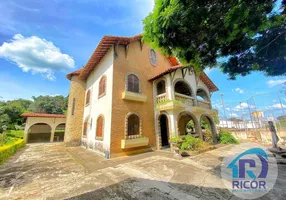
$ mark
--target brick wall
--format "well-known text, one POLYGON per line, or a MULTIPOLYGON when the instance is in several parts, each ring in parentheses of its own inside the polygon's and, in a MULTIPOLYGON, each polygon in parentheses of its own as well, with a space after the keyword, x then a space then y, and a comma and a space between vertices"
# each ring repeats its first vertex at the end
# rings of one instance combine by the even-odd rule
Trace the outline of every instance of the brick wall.
POLYGON ((67 146, 70 146, 79 145, 82 133, 83 115, 85 99, 85 84, 86 86, 85 80, 81 80, 78 76, 74 76, 71 78, 70 87, 69 97, 68 104, 68 108, 66 124, 65 136, 64 141, 67 146), (74 115, 72 115, 73 103, 74 97, 75 99, 74 115))
POLYGON ((111 157, 114 155, 123 155, 134 150, 138 151, 140 149, 135 149, 121 150, 121 140, 124 139, 125 127, 125 116, 130 112, 134 112, 140 115, 142 122, 142 135, 149 138, 149 144, 155 148, 156 144, 154 118, 153 91, 153 84, 147 80, 163 71, 171 66, 166 57, 161 55, 158 51, 156 52, 157 58, 157 64, 155 67, 150 64, 149 55, 150 46, 144 42, 142 50, 141 50, 139 41, 134 41, 129 46, 126 55, 126 49, 123 45, 119 45, 116 50, 117 57, 114 58, 113 88, 112 111, 111 141, 110 151, 111 157), (122 100, 122 94, 125 90, 125 78, 127 73, 131 73, 133 72, 139 76, 142 94, 147 96, 147 101, 144 103, 135 102, 135 101, 122 100))

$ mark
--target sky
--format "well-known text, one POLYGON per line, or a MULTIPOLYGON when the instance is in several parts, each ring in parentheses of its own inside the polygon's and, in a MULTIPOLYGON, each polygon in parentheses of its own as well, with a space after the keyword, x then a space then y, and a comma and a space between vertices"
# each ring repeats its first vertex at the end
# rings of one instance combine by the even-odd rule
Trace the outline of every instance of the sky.
MULTIPOLYGON (((132 36, 141 33, 143 29, 142 20, 153 9, 153 0, 52 0, 48 1, 44 0, 10 0, 8 1, 0 1, 0 86, 0 100, 11 100, 19 98, 31 99, 32 96, 47 95, 68 95, 69 89, 69 82, 66 78, 67 73, 80 68, 85 65, 103 35, 132 36)), ((217 69, 206 70, 206 72, 220 90, 212 95, 212 101, 215 108, 222 112, 221 99, 221 94, 223 94, 227 117, 239 115, 240 111, 235 111, 236 108, 246 109, 246 104, 248 99, 255 95, 255 102, 259 108, 264 109, 274 108, 279 104, 286 108, 286 96, 281 94, 281 105, 276 93, 283 89, 283 84, 286 80, 286 76, 276 77, 266 77, 261 73, 254 73, 245 77, 239 77, 234 81, 228 80, 228 76, 222 73, 217 69), (230 112, 230 107, 234 107, 234 111, 230 112)))

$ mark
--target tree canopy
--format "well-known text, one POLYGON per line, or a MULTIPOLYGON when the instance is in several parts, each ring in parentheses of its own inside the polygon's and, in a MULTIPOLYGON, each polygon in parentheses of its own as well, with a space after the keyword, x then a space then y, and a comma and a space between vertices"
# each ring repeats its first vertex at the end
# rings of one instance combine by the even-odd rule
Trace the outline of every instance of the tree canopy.
POLYGON ((192 65, 198 70, 203 70, 208 67, 214 67, 219 66, 223 72, 228 74, 230 79, 235 79, 238 74, 244 76, 249 74, 253 71, 260 71, 269 76, 286 75, 286 42, 285 38, 286 34, 285 8, 286 0, 267 0, 231 0, 227 1, 223 0, 155 0, 155 6, 153 12, 148 15, 143 21, 144 25, 143 40, 151 44, 152 48, 159 48, 164 54, 176 56, 184 65, 192 65))

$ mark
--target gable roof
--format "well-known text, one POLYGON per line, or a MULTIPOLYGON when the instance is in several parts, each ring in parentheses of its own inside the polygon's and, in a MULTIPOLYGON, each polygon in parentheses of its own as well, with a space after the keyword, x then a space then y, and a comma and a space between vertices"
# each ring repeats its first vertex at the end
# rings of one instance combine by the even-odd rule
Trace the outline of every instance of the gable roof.
MULTIPOLYGON (((135 41, 140 41, 143 35, 139 34, 131 37, 109 36, 104 36, 101 40, 88 61, 84 68, 81 69, 68 74, 67 75, 67 79, 71 80, 72 75, 73 76, 78 76, 83 79, 86 79, 89 75, 97 66, 104 57, 108 52, 113 45, 127 45, 132 42, 135 41)), ((179 68, 183 67, 179 62, 177 58, 172 56, 167 57, 167 58, 169 62, 173 67, 171 67, 157 75, 149 79, 150 82, 150 80, 154 80, 158 78, 174 71, 179 68)), ((219 91, 217 87, 204 72, 200 74, 200 78, 207 86, 212 92, 217 91, 219 91)))
MULTIPOLYGON (((79 76, 83 79, 86 79, 89 75, 97 66, 113 45, 127 45, 132 42, 135 41, 139 41, 143 38, 141 34, 130 37, 109 36, 104 36, 101 40, 88 61, 84 68, 81 69, 67 74, 67 79, 71 80, 72 75, 73 76, 79 76)), ((179 64, 178 60, 174 57, 171 56, 167 57, 167 58, 171 65, 174 66, 179 64)))
MULTIPOLYGON (((204 72, 201 72, 200 74, 200 78, 204 84, 208 87, 211 92, 214 92, 220 90, 217 87, 211 80, 204 72)), ((181 68, 185 67, 182 65, 178 65, 173 67, 166 69, 168 70, 165 70, 158 74, 150 78, 148 81, 152 81, 157 79, 165 75, 173 72, 180 68, 181 68)))

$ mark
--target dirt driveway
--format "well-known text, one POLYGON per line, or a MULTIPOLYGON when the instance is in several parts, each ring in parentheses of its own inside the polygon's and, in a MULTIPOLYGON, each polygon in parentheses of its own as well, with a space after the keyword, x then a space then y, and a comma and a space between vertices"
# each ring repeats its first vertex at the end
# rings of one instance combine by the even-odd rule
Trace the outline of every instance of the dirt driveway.
MULTIPOLYGON (((179 160, 173 157, 173 155, 167 152, 152 152, 130 157, 107 160, 100 156, 94 152, 79 147, 71 148, 66 148, 61 144, 33 144, 26 147, 15 155, 4 165, 0 169, 0 199, 163 199, 238 199, 225 189, 220 177, 220 166, 222 158, 232 145, 227 146, 193 157, 179 160)), ((279 177, 273 190, 263 197, 263 199, 283 199, 286 195, 286 165, 279 165, 279 177)))

